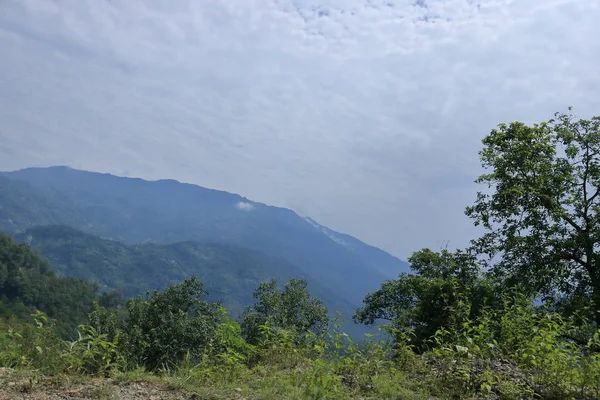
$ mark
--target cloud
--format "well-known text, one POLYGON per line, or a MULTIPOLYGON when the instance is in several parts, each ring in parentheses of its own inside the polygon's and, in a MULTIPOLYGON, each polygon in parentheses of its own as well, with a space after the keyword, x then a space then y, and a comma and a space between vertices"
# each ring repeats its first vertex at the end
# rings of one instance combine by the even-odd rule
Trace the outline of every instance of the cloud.
POLYGON ((251 211, 254 209, 254 205, 248 202, 240 202, 236 203, 236 208, 245 211, 251 211))
POLYGON ((334 229, 346 232, 405 257, 422 246, 464 245, 474 232, 462 209, 474 200, 474 179, 481 172, 477 158, 481 138, 498 123, 515 120, 542 121, 572 105, 581 117, 598 114, 600 82, 597 66, 600 60, 599 0, 491 1, 459 0, 223 0, 162 2, 157 0, 4 0, 0 9, 0 50, 3 58, 0 85, 0 169, 56 164, 149 178, 172 178, 239 193, 253 200, 292 207, 334 229))

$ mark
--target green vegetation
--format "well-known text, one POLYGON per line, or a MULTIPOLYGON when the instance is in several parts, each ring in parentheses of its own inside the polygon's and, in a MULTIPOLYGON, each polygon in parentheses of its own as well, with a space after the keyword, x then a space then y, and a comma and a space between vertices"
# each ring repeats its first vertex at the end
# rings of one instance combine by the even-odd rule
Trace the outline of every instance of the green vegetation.
POLYGON ((476 258, 460 250, 454 253, 445 250, 439 253, 425 249, 413 254, 409 259, 414 273, 402 273, 397 280, 385 281, 380 289, 370 294, 364 299, 365 306, 357 311, 354 320, 359 323, 372 324, 380 320, 388 321, 387 330, 398 338, 410 338, 410 342, 419 349, 426 349, 429 341, 439 329, 459 329, 465 319, 475 320, 486 307, 494 307, 499 301, 497 285, 480 273, 476 258))
POLYGON ((479 193, 475 205, 467 209, 467 214, 489 232, 473 244, 477 253, 492 256, 502 254, 501 259, 491 265, 498 279, 507 280, 527 293, 560 296, 561 300, 558 305, 569 310, 579 310, 583 307, 594 316, 596 323, 600 323, 600 116, 588 120, 575 120, 571 114, 557 114, 555 118, 545 123, 528 126, 522 123, 502 124, 483 140, 484 147, 480 154, 483 166, 492 171, 479 177, 478 181, 493 189, 491 193, 479 193))
POLYGON ((248 343, 255 344, 265 339, 262 327, 267 325, 273 328, 286 330, 298 336, 308 332, 318 334, 322 334, 327 327, 328 319, 327 310, 320 299, 310 297, 307 291, 307 284, 305 280, 292 279, 285 286, 284 291, 278 291, 276 281, 272 280, 268 282, 260 283, 253 296, 257 299, 256 305, 244 313, 242 323, 243 336, 248 343))
MULTIPOLYGON (((322 302, 308 293, 306 280, 292 279, 280 289, 275 281, 261 282, 254 291, 254 302, 236 322, 220 304, 206 300, 202 282, 192 277, 165 289, 124 301, 110 294, 96 300, 75 341, 63 341, 43 312, 32 312, 33 324, 9 316, 0 323, 0 366, 12 368, 30 378, 14 390, 31 391, 48 387, 37 376, 104 382, 93 390, 97 399, 123 392, 127 382, 146 382, 193 398, 278 399, 592 399, 600 398, 600 337, 598 292, 600 252, 600 206, 600 118, 576 121, 569 115, 558 115, 554 121, 530 127, 520 123, 502 125, 485 138, 481 161, 492 171, 478 179, 490 186, 466 212, 489 231, 465 250, 435 252, 428 249, 417 251, 409 260, 413 270, 387 282, 367 297, 353 319, 368 326, 382 321, 381 335, 356 342, 341 330, 339 319, 330 319, 322 302)), ((21 271, 23 266, 34 265, 36 273, 49 276, 49 266, 24 246, 7 241, 2 270, 21 271)), ((27 303, 19 292, 6 304, 27 303)))
POLYGON ((0 233, 0 315, 14 315, 21 318, 27 318, 36 311, 40 310, 52 318, 56 320, 58 332, 62 335, 72 334, 75 327, 85 321, 94 301, 97 300, 97 288, 95 284, 78 279, 57 277, 47 260, 43 259, 26 245, 16 243, 7 235, 0 233))
MULTIPOLYGON (((75 277, 97 282, 103 290, 116 290, 125 297, 135 297, 149 290, 162 289, 178 283, 191 276, 196 276, 202 281, 208 300, 221 303, 235 319, 239 317, 248 305, 253 303, 253 292, 260 283, 272 279, 285 283, 293 278, 309 280, 298 268, 282 259, 268 256, 262 253, 232 245, 204 244, 193 242, 183 242, 166 245, 151 244, 129 245, 113 240, 104 239, 61 225, 51 225, 31 228, 21 234, 14 236, 17 241, 26 243, 37 250, 52 263, 54 269, 59 275, 75 277)), ((331 310, 340 310, 348 320, 357 308, 311 278, 310 283, 310 293, 320 298, 331 310)), ((363 335, 366 329, 360 330, 355 327, 352 333, 363 335)))
POLYGON ((194 363, 200 362, 202 355, 211 344, 211 340, 215 335, 216 328, 224 316, 219 305, 200 300, 205 293, 202 289, 202 283, 194 277, 172 286, 161 292, 157 291, 151 294, 128 301, 125 314, 118 309, 96 308, 90 316, 93 325, 87 329, 101 335, 106 335, 106 339, 114 343, 118 343, 119 349, 130 367, 142 367, 152 370, 162 367, 169 367, 187 357, 194 363))

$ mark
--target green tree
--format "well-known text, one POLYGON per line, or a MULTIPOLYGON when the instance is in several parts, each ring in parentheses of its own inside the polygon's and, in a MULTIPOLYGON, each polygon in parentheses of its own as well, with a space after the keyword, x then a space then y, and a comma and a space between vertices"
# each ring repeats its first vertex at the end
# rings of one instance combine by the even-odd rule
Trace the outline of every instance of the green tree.
POLYGON ((424 249, 414 253, 408 260, 414 273, 402 273, 398 279, 385 281, 379 290, 367 295, 364 301, 364 307, 358 310, 354 317, 355 322, 370 325, 382 320, 391 322, 387 327, 393 334, 406 336, 408 332, 413 332, 413 343, 420 347, 441 328, 452 329, 457 328, 466 319, 474 319, 479 315, 483 307, 493 299, 493 285, 481 276, 476 258, 462 251, 450 252, 446 250, 439 252, 424 249))
POLYGON ((474 205, 466 209, 466 214, 474 219, 475 225, 484 227, 487 232, 473 243, 476 251, 490 256, 490 263, 498 278, 515 285, 520 285, 531 294, 559 294, 569 305, 590 306, 590 316, 600 325, 600 116, 588 120, 575 118, 570 114, 557 113, 554 119, 530 126, 520 122, 500 125, 484 138, 480 156, 483 167, 490 172, 480 176, 476 182, 487 185, 488 190, 479 192, 474 205))
POLYGON ((191 362, 199 362, 203 353, 213 341, 216 328, 222 320, 223 314, 218 304, 205 302, 200 298, 207 293, 202 289, 202 284, 197 278, 193 277, 162 291, 158 291, 129 301, 124 314, 115 309, 105 309, 99 306, 90 316, 90 323, 99 334, 107 334, 110 340, 119 335, 119 345, 129 364, 136 366, 142 365, 151 370, 163 367, 169 367, 180 362, 189 354, 191 362))
POLYGON ((267 324, 271 327, 291 330, 300 335, 311 332, 316 333, 322 333, 326 328, 329 320, 327 309, 320 299, 310 296, 307 290, 307 281, 302 279, 291 279, 280 291, 275 280, 261 283, 254 292, 254 297, 257 301, 253 307, 246 310, 242 317, 242 325, 243 335, 250 344, 257 344, 261 337, 261 326, 267 324))

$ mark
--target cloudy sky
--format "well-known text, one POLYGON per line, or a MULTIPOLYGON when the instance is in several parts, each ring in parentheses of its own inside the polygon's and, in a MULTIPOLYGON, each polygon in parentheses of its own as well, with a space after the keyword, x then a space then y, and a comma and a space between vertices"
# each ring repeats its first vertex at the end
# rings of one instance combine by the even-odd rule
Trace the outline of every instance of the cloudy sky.
POLYGON ((600 114, 600 0, 101 0, 0 0, 0 170, 9 170, 32 166, 67 165, 78 168, 153 179, 171 178, 238 193, 254 200, 293 209, 332 228, 356 236, 404 258, 421 247, 462 246, 476 233, 462 210, 473 201, 477 186, 472 183, 480 171, 477 153, 481 139, 498 123, 519 120, 529 122, 544 121, 571 105, 580 118, 600 114))

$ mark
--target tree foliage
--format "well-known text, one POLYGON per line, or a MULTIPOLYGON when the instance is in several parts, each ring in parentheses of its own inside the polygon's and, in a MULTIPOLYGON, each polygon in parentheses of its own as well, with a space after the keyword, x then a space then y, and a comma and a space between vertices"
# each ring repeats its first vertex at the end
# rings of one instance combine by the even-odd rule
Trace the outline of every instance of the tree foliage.
POLYGON ((476 182, 487 185, 488 190, 479 192, 474 205, 467 208, 466 214, 488 231, 474 243, 474 249, 479 253, 494 257, 493 268, 499 278, 510 284, 520 285, 531 294, 539 293, 559 295, 568 306, 589 306, 596 323, 600 322, 600 118, 576 119, 570 114, 557 113, 554 119, 530 126, 520 122, 502 124, 483 139, 483 149, 480 153, 482 164, 489 172, 480 176, 476 182))
POLYGON ((66 336, 72 334, 77 325, 85 321, 94 301, 97 300, 97 287, 94 283, 72 278, 57 277, 48 261, 41 257, 28 246, 24 244, 17 244, 7 235, 0 233, 0 314, 8 315, 13 314, 22 319, 29 319, 30 314, 40 310, 54 320, 61 335, 66 336))
POLYGON ((275 280, 261 283, 253 294, 256 300, 255 305, 244 312, 242 323, 243 334, 249 343, 256 344, 262 338, 260 326, 267 324, 273 328, 279 328, 294 331, 298 336, 310 332, 318 333, 325 331, 329 319, 327 310, 320 299, 310 296, 307 290, 307 281, 302 279, 291 279, 281 291, 279 289, 275 280))
POLYGON ((446 250, 439 252, 424 249, 413 254, 409 259, 413 273, 402 273, 398 279, 385 281, 379 290, 369 294, 364 301, 364 307, 358 310, 353 319, 358 323, 373 324, 380 320, 386 320, 392 324, 388 327, 398 334, 414 333, 414 343, 421 346, 441 328, 451 329, 457 327, 466 318, 474 319, 479 314, 483 306, 493 298, 493 285, 481 276, 476 259, 465 252, 458 251, 453 253, 446 250))
POLYGON ((117 310, 96 309, 90 318, 95 330, 101 334, 108 334, 108 338, 120 337, 119 344, 129 363, 136 366, 143 366, 151 370, 173 366, 180 362, 187 356, 197 363, 213 339, 215 331, 223 316, 219 304, 206 302, 200 298, 207 294, 202 288, 202 283, 194 276, 179 284, 173 285, 163 291, 157 291, 128 301, 126 311, 119 314, 117 310))

